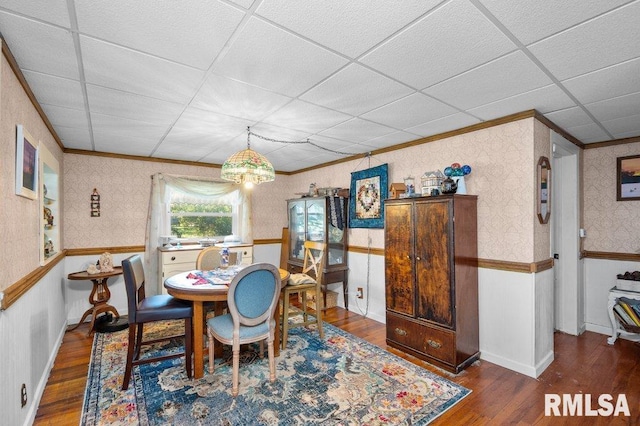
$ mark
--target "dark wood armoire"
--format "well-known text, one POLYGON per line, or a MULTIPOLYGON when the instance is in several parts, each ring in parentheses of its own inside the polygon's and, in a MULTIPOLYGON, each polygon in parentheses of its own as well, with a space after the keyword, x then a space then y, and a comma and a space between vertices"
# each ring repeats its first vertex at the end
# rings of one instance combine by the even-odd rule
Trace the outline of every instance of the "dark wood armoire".
POLYGON ((387 344, 456 374, 479 358, 477 247, 477 196, 467 195, 443 195, 439 196, 385 200, 385 283, 387 344))

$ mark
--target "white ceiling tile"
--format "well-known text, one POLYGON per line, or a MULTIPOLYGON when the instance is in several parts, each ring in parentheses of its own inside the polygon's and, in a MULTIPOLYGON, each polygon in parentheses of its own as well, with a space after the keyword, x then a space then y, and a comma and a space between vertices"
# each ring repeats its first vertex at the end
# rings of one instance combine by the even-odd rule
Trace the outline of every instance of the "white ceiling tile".
POLYGON ((174 127, 164 139, 160 145, 153 153, 153 157, 172 158, 183 160, 198 161, 212 152, 215 151, 216 145, 221 146, 225 146, 229 142, 217 140, 214 135, 206 134, 193 134, 189 129, 180 129, 174 127))
POLYGON ((559 79, 563 80, 583 74, 640 56, 638 45, 640 41, 640 1, 628 5, 588 22, 529 46, 529 50, 541 61, 543 65, 559 79))
POLYGON ((325 78, 346 64, 346 60, 337 55, 315 45, 303 39, 256 18, 251 18, 249 23, 243 30, 224 56, 214 67, 214 72, 238 80, 279 93, 294 97, 307 90, 319 81, 325 78))
POLYGON ((36 97, 40 104, 46 104, 55 105, 67 108, 82 110, 85 108, 84 98, 81 85, 79 81, 30 71, 24 71, 23 74, 33 92, 37 94, 36 97))
POLYGON ((334 126, 342 122, 349 120, 351 116, 335 111, 305 102, 297 100, 295 100, 264 119, 265 123, 297 130, 310 133, 316 133, 328 127, 334 126))
MULTIPOLYGON (((152 147, 156 145, 166 132, 166 126, 102 114, 92 113, 91 120, 94 139, 97 151, 102 149, 97 145, 106 145, 115 146, 116 143, 121 144, 121 141, 134 140, 144 141, 145 148, 140 151, 149 150, 146 155, 150 153, 149 143, 154 142, 152 147)), ((114 152, 110 150, 107 152, 114 152)))
POLYGON ((609 140, 611 139, 597 124, 593 123, 594 124, 589 124, 569 127, 565 129, 568 133, 575 137, 579 140, 584 143, 596 142, 609 140))
POLYGON ((515 49, 514 44, 490 22, 469 2, 461 0, 455 0, 448 3, 406 29, 363 57, 362 62, 417 89, 421 89, 427 87, 498 57, 515 49))
POLYGON ((546 37, 592 18, 630 1, 628 0, 568 0, 547 2, 538 0, 478 0, 512 33, 525 45, 546 37))
POLYGON ((80 1, 75 2, 79 31, 83 34, 110 41, 118 44, 201 69, 207 69, 225 45, 243 18, 244 13, 236 8, 217 0, 185 0, 177 2, 159 2, 155 0, 112 0, 104 2, 80 1))
POLYGON ((517 51, 506 56, 471 70, 424 90, 425 93, 449 104, 464 110, 533 90, 551 83, 551 79, 541 70, 521 51, 517 51))
POLYGON ((291 3, 286 0, 264 0, 257 10, 256 13, 299 34, 353 58, 357 57, 416 19, 438 4, 441 0, 418 0, 404 1, 402 7, 393 2, 377 2, 374 7, 368 0, 353 0, 347 1, 335 0, 305 3, 304 7, 290 7, 291 3))
POLYGON ((635 115, 630 115, 617 118, 605 121, 602 121, 602 125, 616 138, 623 137, 620 135, 624 135, 632 133, 640 134, 640 113, 635 115))
POLYGON ((56 132, 65 147, 70 149, 93 150, 91 139, 88 128, 65 127, 58 125, 56 127, 56 132))
POLYGON ((158 58, 153 56, 87 37, 81 36, 80 40, 83 58, 85 79, 89 83, 168 101, 186 103, 191 100, 205 77, 204 71, 158 58))
POLYGON ((640 92, 632 94, 618 97, 598 102, 585 105, 588 110, 593 114, 595 118, 602 122, 609 120, 637 115, 640 115, 640 92))
POLYGON ((0 12, 0 32, 14 56, 19 66, 24 70, 28 70, 79 80, 78 64, 72 37, 67 30, 27 19, 17 17, 7 13, 0 12))
POLYGON ((240 135, 246 135, 246 127, 254 124, 253 121, 225 115, 192 107, 188 107, 181 115, 174 125, 174 128, 189 130, 195 134, 206 134, 227 140, 232 139, 240 135))
POLYGON ((395 132, 395 129, 375 123, 357 118, 355 118, 319 133, 321 135, 336 138, 356 143, 363 142, 395 132))
POLYGON ((246 9, 249 9, 253 4, 255 0, 229 0, 236 4, 246 9))
POLYGON ((351 64, 299 97, 303 100, 352 115, 359 115, 378 107, 394 101, 413 92, 413 90, 384 76, 357 64, 351 64))
POLYGON ((72 109, 55 105, 43 104, 42 107, 47 117, 55 129, 55 127, 59 126, 75 128, 89 129, 89 125, 86 110, 82 109, 72 109))
POLYGON ((564 129, 572 127, 595 124, 591 117, 580 107, 571 107, 563 110, 555 111, 545 114, 545 117, 552 121, 555 124, 564 129))
POLYGON ((149 156, 157 143, 157 139, 151 138, 145 138, 137 137, 133 132, 125 135, 116 137, 105 134, 94 135, 95 150, 102 152, 106 152, 138 156, 149 156))
POLYGON ((90 109, 92 113, 115 116, 137 121, 155 124, 167 128, 174 123, 184 108, 182 105, 116 90, 106 88, 92 85, 87 85, 87 94, 90 109))
POLYGON ((420 137, 410 133, 401 131, 393 133, 376 138, 370 139, 362 144, 377 149, 389 147, 399 144, 419 139, 420 137))
POLYGON ((418 92, 360 116, 365 119, 398 129, 404 129, 410 127, 449 115, 454 114, 457 110, 439 101, 435 100, 430 97, 418 92))
POLYGON ((640 91, 640 58, 637 58, 596 71, 563 81, 562 83, 581 103, 590 103, 626 94, 640 91))
POLYGON ((478 107, 467 110, 467 112, 484 120, 489 120, 531 109, 535 109, 539 112, 544 114, 553 111, 569 108, 575 106, 575 102, 561 89, 555 83, 547 86, 536 89, 478 107))
POLYGON ((59 26, 70 27, 70 22, 68 12, 67 0, 47 0, 46 7, 39 0, 2 0, 0 6, 0 10, 7 10, 15 12, 48 22, 59 26))
POLYGON ((408 132, 423 136, 429 136, 466 127, 470 125, 479 123, 479 120, 465 113, 457 113, 452 115, 428 122, 420 125, 405 129, 408 132))
POLYGON ((291 98, 218 75, 212 74, 208 78, 191 103, 193 107, 251 120, 259 121, 291 101, 291 98))

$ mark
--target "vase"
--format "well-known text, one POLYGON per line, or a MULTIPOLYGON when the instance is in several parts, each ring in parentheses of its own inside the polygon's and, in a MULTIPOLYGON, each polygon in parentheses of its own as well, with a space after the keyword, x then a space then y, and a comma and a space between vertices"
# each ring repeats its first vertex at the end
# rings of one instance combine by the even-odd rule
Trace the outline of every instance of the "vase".
POLYGON ((456 181, 457 185, 457 189, 456 193, 459 194, 467 194, 465 180, 464 176, 461 176, 452 178, 456 181))

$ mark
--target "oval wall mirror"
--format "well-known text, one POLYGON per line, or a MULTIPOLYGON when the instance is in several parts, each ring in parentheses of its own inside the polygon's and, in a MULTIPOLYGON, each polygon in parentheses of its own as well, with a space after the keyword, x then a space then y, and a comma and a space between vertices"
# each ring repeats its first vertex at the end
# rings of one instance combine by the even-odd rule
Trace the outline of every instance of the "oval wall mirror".
POLYGON ((551 165, 547 157, 541 156, 537 165, 537 183, 536 181, 537 189, 537 215, 540 223, 544 224, 548 223, 551 212, 551 165))

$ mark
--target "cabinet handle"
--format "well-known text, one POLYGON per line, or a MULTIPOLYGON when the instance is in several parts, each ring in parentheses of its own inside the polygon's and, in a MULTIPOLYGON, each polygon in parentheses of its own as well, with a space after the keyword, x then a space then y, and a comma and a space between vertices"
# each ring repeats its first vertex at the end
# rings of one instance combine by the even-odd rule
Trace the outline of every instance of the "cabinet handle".
POLYGON ((442 346, 443 345, 439 342, 429 339, 427 340, 427 344, 433 348, 441 348, 442 346))
POLYGON ((176 259, 175 255, 174 257, 173 255, 171 258, 172 261, 175 261, 176 259))
POLYGON ((407 331, 399 328, 395 328, 395 332, 397 335, 406 336, 408 334, 407 331))
POLYGON ((421 259, 420 255, 419 257, 418 255, 416 258, 417 261, 420 261, 421 259))

